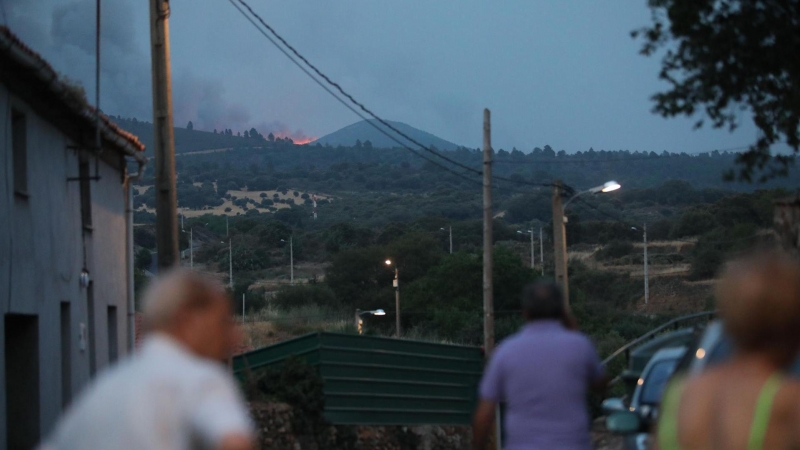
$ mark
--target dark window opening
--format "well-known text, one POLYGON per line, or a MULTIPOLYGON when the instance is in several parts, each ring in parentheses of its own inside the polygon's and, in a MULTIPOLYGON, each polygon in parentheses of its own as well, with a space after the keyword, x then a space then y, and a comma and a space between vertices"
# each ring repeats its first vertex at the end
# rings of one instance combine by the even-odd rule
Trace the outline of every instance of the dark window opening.
POLYGON ((82 154, 80 157, 79 167, 80 189, 81 211, 82 224, 84 229, 91 230, 92 224, 91 197, 91 176, 90 163, 87 156, 82 154))
POLYGON ((14 192, 19 195, 28 196, 27 150, 27 133, 26 118, 24 114, 16 109, 12 109, 11 122, 13 172, 14 192))
POLYGON ((27 450, 35 447, 40 439, 40 414, 38 317, 34 315, 7 314, 4 319, 5 336, 6 416, 7 450, 27 450))
POLYGON ((69 302, 61 302, 60 315, 61 373, 62 409, 66 409, 72 398, 71 355, 71 306, 69 302))
POLYGON ((89 360, 90 376, 93 377, 96 373, 96 348, 95 335, 96 337, 95 320, 94 295, 93 288, 93 282, 90 282, 87 288, 87 307, 88 321, 87 319, 88 327, 89 360))
POLYGON ((108 343, 108 352, 109 364, 116 362, 118 358, 118 335, 117 312, 117 306, 108 306, 107 311, 107 321, 108 343))

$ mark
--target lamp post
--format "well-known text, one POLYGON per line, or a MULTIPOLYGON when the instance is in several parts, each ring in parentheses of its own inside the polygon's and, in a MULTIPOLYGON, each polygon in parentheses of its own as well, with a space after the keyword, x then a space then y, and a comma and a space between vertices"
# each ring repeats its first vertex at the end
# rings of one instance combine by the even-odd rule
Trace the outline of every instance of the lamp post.
MULTIPOLYGON (((647 305, 649 300, 649 291, 648 256, 647 241, 647 237, 646 222, 643 226, 643 253, 644 275, 644 295, 645 305, 647 305)), ((637 231, 639 230, 635 227, 631 227, 632 230, 637 231)))
MULTIPOLYGON (((449 226, 449 253, 452 254, 453 252, 453 241, 452 226, 449 226)), ((446 231, 445 228, 440 228, 441 231, 446 231)))
POLYGON ((563 184, 560 180, 556 180, 553 184, 553 227, 555 276, 556 280, 562 287, 565 302, 568 307, 569 299, 568 270, 567 267, 568 262, 566 244, 566 232, 565 225, 567 221, 565 214, 565 210, 568 205, 577 198, 585 194, 590 194, 607 193, 620 189, 621 185, 614 181, 609 181, 603 184, 577 193, 571 197, 562 205, 562 200, 563 184))
MULTIPOLYGON (((290 285, 292 286, 294 285, 293 266, 293 236, 290 236, 289 242, 290 246, 290 285)), ((282 239, 281 238, 281 242, 286 242, 286 240, 282 239)))
MULTIPOLYGON (((233 291, 233 285, 232 264, 232 238, 228 238, 229 248, 229 286, 231 290, 232 293, 233 291)), ((224 240, 220 242, 224 244, 224 240)))
POLYGON ((363 334, 363 321, 361 317, 365 315, 383 316, 387 313, 382 309, 379 309, 367 311, 361 311, 360 309, 356 309, 355 314, 355 326, 357 331, 359 335, 363 334))
POLYGON ((531 230, 525 231, 517 231, 518 234, 529 234, 530 236, 530 256, 531 260, 530 265, 531 269, 534 269, 535 265, 535 258, 534 233, 532 229, 531 230))
POLYGON ((396 310, 396 337, 400 338, 400 329, 401 325, 400 316, 400 303, 399 280, 399 271, 397 265, 395 264, 388 258, 385 262, 386 266, 391 266, 394 264, 394 270, 395 274, 393 282, 393 286, 395 290, 396 310))

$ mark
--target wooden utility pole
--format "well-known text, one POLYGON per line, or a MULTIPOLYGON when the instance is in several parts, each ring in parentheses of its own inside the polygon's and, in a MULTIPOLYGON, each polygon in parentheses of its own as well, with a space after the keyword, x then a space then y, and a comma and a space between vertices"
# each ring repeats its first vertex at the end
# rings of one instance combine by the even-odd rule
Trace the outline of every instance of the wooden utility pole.
POLYGON ((150 0, 150 19, 153 97, 156 206, 156 224, 158 263, 159 268, 168 269, 178 263, 178 241, 176 184, 170 65, 169 34, 168 20, 170 9, 168 0, 150 0))
POLYGON ((494 345, 494 323, 492 270, 493 266, 493 239, 492 224, 493 220, 492 207, 492 188, 491 184, 492 170, 492 157, 490 111, 485 108, 483 127, 483 183, 484 233, 483 280, 484 322, 484 348, 487 356, 492 352, 494 345))
POLYGON ((565 227, 566 219, 564 215, 564 210, 562 202, 562 198, 563 184, 561 180, 555 180, 553 184, 552 207, 555 275, 556 282, 560 284, 562 288, 565 302, 568 307, 569 303, 569 295, 567 265, 567 256, 566 233, 565 227))

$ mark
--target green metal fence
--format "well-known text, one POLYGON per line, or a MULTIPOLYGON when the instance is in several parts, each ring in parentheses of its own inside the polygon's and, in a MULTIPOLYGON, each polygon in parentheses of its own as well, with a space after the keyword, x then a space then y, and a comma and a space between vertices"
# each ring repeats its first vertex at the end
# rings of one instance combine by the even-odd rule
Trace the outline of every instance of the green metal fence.
POLYGON ((246 367, 255 374, 261 369, 280 363, 288 357, 296 356, 317 367, 324 381, 324 391, 326 398, 325 417, 334 424, 389 425, 440 424, 466 425, 470 423, 477 397, 477 387, 483 369, 483 356, 480 348, 407 340, 321 332, 307 335, 234 357, 233 366, 236 375, 243 378, 246 367))

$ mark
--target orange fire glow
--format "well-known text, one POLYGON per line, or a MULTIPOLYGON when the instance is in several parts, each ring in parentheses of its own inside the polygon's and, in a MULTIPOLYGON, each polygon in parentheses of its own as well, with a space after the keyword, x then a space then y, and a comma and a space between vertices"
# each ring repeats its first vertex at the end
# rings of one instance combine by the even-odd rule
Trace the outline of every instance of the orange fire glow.
POLYGON ((275 138, 285 139, 287 137, 292 139, 295 145, 302 145, 310 143, 316 140, 316 137, 307 137, 297 138, 287 134, 278 133, 274 133, 275 138))

